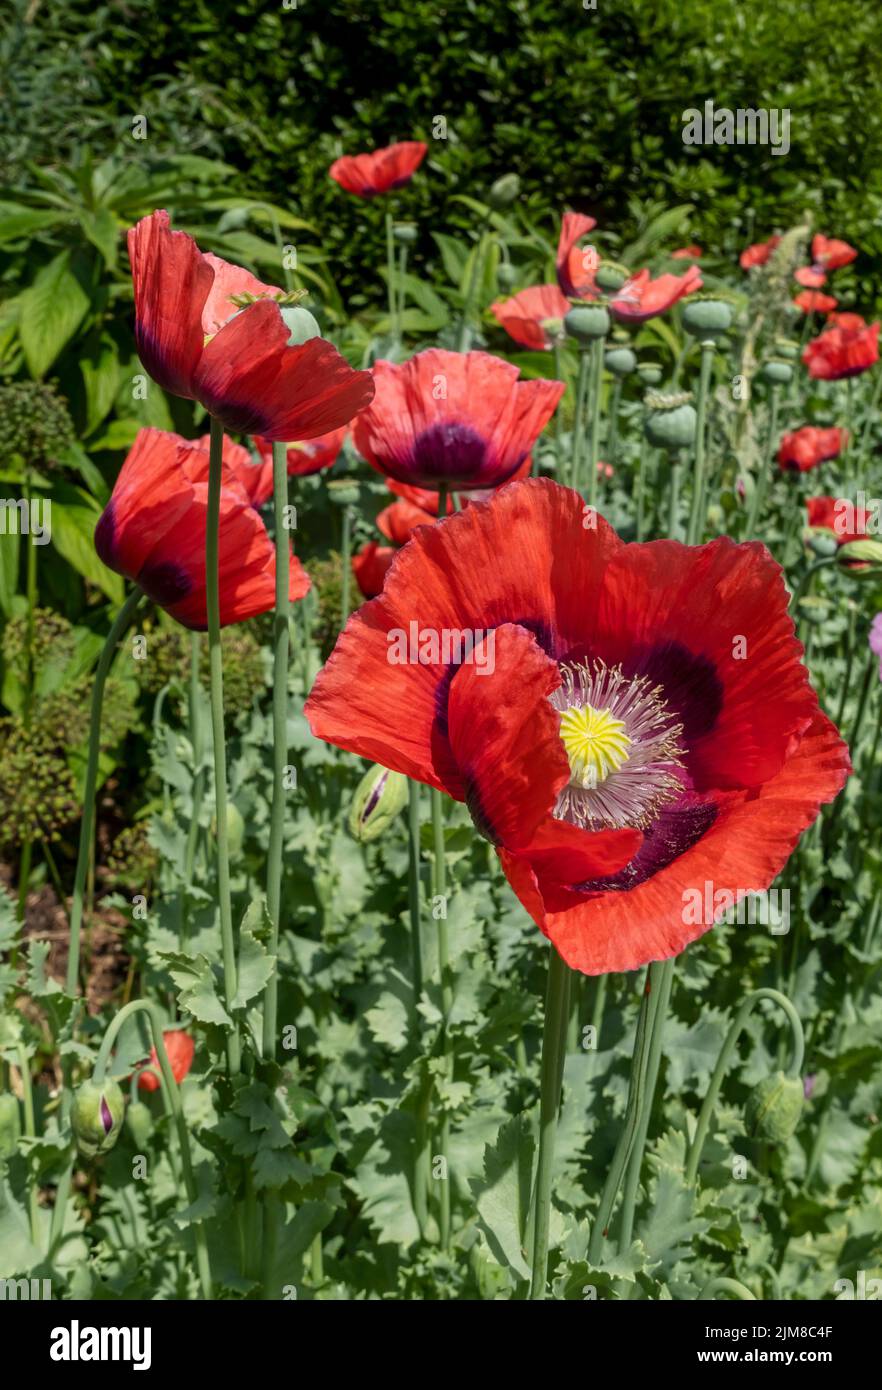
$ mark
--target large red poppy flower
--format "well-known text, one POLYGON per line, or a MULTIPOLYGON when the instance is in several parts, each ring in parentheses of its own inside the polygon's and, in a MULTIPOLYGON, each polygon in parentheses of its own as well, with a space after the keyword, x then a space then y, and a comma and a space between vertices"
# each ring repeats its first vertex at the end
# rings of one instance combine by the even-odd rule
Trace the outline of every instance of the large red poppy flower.
POLYGON ((700 269, 693 264, 682 276, 665 274, 653 280, 649 271, 644 269, 623 284, 611 297, 610 308, 614 316, 621 321, 632 323, 642 323, 653 317, 665 312, 685 296, 701 288, 703 282, 700 269))
POLYGON ((739 261, 742 268, 746 270, 766 264, 772 253, 777 247, 781 239, 778 235, 770 237, 767 241, 751 245, 740 254, 739 261))
POLYGON ((272 439, 308 439, 344 425, 373 397, 371 373, 354 371, 330 343, 318 337, 298 346, 288 346, 289 330, 284 321, 279 303, 285 292, 256 280, 249 272, 201 251, 190 236, 170 229, 168 212, 158 211, 143 219, 127 233, 135 300, 135 334, 140 360, 156 382, 174 395, 197 400, 228 429, 236 433, 264 435, 272 439))
POLYGON ((597 251, 591 247, 580 247, 578 242, 596 226, 596 219, 586 215, 567 211, 563 216, 556 258, 556 268, 558 283, 563 294, 569 298, 580 297, 586 293, 595 294, 594 275, 598 262, 597 251))
POLYGON ((315 735, 444 791, 467 804, 478 827, 496 846, 506 873, 523 904, 570 965, 588 974, 625 970, 677 954, 726 910, 714 892, 731 892, 733 901, 769 886, 820 809, 842 787, 849 769, 846 747, 817 705, 795 636, 781 570, 762 545, 721 538, 692 549, 671 541, 624 545, 601 517, 588 526, 581 497, 545 479, 517 482, 461 513, 416 531, 389 570, 383 593, 350 620, 310 696, 305 711, 315 735), (712 919, 688 906, 711 889, 712 919))
POLYGON ((868 534, 868 510, 863 506, 857 506, 848 499, 822 496, 806 500, 807 520, 809 527, 821 529, 831 532, 840 546, 866 538, 868 534))
POLYGON ((427 153, 428 145, 415 140, 396 143, 373 152, 341 157, 330 166, 329 175, 346 191, 364 198, 370 198, 402 187, 408 184, 427 153))
POLYGON ((860 326, 842 325, 843 316, 839 316, 838 323, 808 343, 801 357, 813 379, 837 380, 861 374, 879 359, 878 342, 880 323, 860 326))
POLYGON ((430 348, 401 365, 379 360, 374 367, 376 393, 373 403, 356 418, 353 430, 354 445, 372 467, 397 481, 437 490, 442 484, 455 490, 489 489, 509 480, 524 463, 566 389, 563 382, 542 379, 520 382, 517 366, 480 351, 459 353, 430 348))
POLYGON ((500 324, 514 341, 529 349, 540 350, 551 349, 562 330, 562 321, 571 306, 556 284, 529 287, 505 301, 497 301, 491 305, 491 310, 500 324))
MULTIPOLYGON (((175 1080, 179 1085, 189 1072, 191 1068, 195 1050, 195 1043, 193 1038, 185 1032, 175 1030, 163 1032, 163 1040, 169 1062, 175 1080)), ((138 1078, 138 1088, 147 1091, 157 1091, 161 1084, 159 1075, 150 1070, 141 1072, 138 1078)), ((159 1074, 159 1060, 155 1046, 151 1051, 149 1061, 146 1065, 155 1069, 159 1074)))
MULTIPOLYGON (((140 430, 120 472, 110 500, 95 528, 95 549, 105 565, 139 585, 149 597, 185 627, 200 630, 207 628, 205 555, 209 454, 200 444, 151 427, 140 430)), ((220 505, 219 548, 220 623, 225 626, 273 609, 275 599, 275 549, 237 474, 248 452, 230 442, 225 446, 220 505)), ((292 556, 289 594, 292 600, 302 598, 309 589, 309 579, 298 560, 292 556)))
POLYGON ((806 472, 824 462, 838 457, 848 442, 848 431, 837 427, 825 428, 806 426, 784 435, 778 450, 777 459, 782 470, 806 472))
POLYGON ((360 591, 366 598, 371 599, 382 591, 386 575, 397 552, 393 546, 381 546, 377 541, 369 541, 351 558, 351 567, 360 591))
POLYGON ((827 313, 835 309, 838 302, 835 297, 821 293, 816 290, 806 289, 795 295, 793 305, 805 313, 827 313))

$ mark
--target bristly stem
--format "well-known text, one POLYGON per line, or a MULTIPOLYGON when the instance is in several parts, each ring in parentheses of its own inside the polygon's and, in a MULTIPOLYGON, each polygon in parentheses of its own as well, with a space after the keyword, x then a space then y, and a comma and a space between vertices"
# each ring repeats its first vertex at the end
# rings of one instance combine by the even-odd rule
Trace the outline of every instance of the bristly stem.
MULTIPOLYGON (((223 425, 211 416, 206 545, 206 595, 210 668, 210 696, 215 787, 218 893, 222 949, 225 999, 227 1011, 232 1017, 237 989, 237 965, 232 916, 227 811, 227 774, 223 695, 223 664, 221 640, 219 586, 219 536, 222 469, 223 425)), ((234 1021, 226 1040, 227 1062, 230 1075, 237 1075, 241 1065, 241 1050, 238 1024, 234 1021)))
MULTIPOLYGON (((278 956, 280 931, 282 863, 286 796, 285 781, 288 753, 287 734, 288 691, 290 546, 286 524, 288 499, 287 449, 284 442, 274 442, 272 447, 275 544, 275 605, 273 631, 273 690, 272 713, 273 741, 273 790, 266 874, 267 908, 271 923, 270 955, 278 956)), ((278 992, 278 970, 274 969, 267 983, 264 1004, 263 1027, 263 1057, 272 1061, 276 1051, 278 992)))
POLYGON ((539 1134, 539 1146, 534 1195, 530 1300, 543 1300, 546 1294, 550 1218, 556 1135, 566 1049, 565 1045, 572 973, 552 943, 549 947, 548 972, 542 1047, 539 1134))

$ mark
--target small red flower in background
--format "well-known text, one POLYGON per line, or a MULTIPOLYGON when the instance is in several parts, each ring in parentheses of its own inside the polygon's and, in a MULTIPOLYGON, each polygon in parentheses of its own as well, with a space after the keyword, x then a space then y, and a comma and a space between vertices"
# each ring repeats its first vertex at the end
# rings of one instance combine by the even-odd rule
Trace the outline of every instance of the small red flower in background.
POLYGON ((158 211, 138 222, 127 234, 135 301, 135 334, 139 357, 152 378, 171 394, 198 401, 231 432, 262 435, 272 439, 307 439, 346 424, 373 396, 370 372, 354 371, 330 343, 318 337, 298 346, 288 346, 289 330, 284 321, 279 302, 285 292, 262 283, 245 270, 199 250, 191 236, 170 229, 168 212, 158 211))
POLYGON ((862 323, 854 326, 843 323, 844 315, 838 315, 836 326, 826 328, 824 332, 806 345, 801 357, 811 377, 816 379, 837 380, 860 374, 875 363, 879 356, 878 341, 880 326, 878 322, 868 326, 862 323))
POLYGON ((556 268, 559 287, 564 295, 571 298, 580 296, 585 293, 595 294, 594 277, 598 262, 598 254, 593 247, 579 247, 578 242, 597 225, 594 218, 580 213, 568 212, 563 216, 556 258, 556 268))
MULTIPOLYGON (((118 476, 111 497, 95 528, 95 549, 104 564, 138 584, 150 598, 184 626, 198 631, 207 628, 205 556, 209 454, 200 444, 151 427, 140 430, 118 476)), ((219 550, 220 623, 227 626, 273 609, 275 601, 275 549, 239 478, 242 468, 253 467, 246 450, 226 439, 220 503, 219 550)), ((289 594, 292 600, 301 599, 309 589, 309 577, 292 554, 289 594)))
POLYGON ((820 463, 838 457, 847 444, 849 436, 847 430, 834 427, 824 428, 806 426, 785 435, 782 438, 777 457, 781 470, 805 472, 817 467, 820 463))
MULTIPOLYGON (((163 1031, 163 1041, 175 1081, 180 1084, 190 1071, 195 1051, 195 1042, 190 1035, 182 1031, 163 1031)), ((159 1076, 148 1070, 141 1072, 138 1078, 138 1089, 148 1091, 157 1091, 161 1084, 159 1076)), ((159 1061, 157 1051, 153 1047, 147 1066, 153 1066, 159 1073, 159 1061)))
POLYGON ((794 306, 806 313, 827 313, 835 309, 838 302, 835 297, 821 293, 815 290, 806 289, 797 294, 793 301, 794 306))
POLYGON ((500 324, 514 341, 529 349, 551 349, 555 340, 562 332, 562 321, 571 306, 556 284, 529 287, 504 301, 497 301, 491 305, 491 311, 500 324))
POLYGON ((404 141, 372 152, 338 158, 330 167, 329 174, 344 190, 364 198, 371 198, 407 185, 426 155, 429 146, 422 141, 404 141))
POLYGON ((643 270, 623 284, 611 297, 610 310, 618 320, 633 323, 642 323, 653 317, 665 312, 681 299, 700 288, 703 283, 699 268, 693 265, 681 276, 665 274, 653 280, 648 270, 643 270))
POLYGON ((766 264, 772 253, 777 247, 781 239, 778 235, 770 237, 767 241, 751 245, 742 252, 739 258, 740 265, 745 270, 766 264))
POLYGON ((817 289, 824 285, 826 281, 826 274, 823 269, 810 266, 799 268, 794 272, 794 278, 800 285, 810 289, 817 289))
POLYGON ((842 240, 830 239, 817 233, 812 240, 812 260, 817 269, 827 271, 842 267, 856 259, 858 250, 842 240))
MULTIPOLYGON (((309 441, 287 442, 287 471, 289 477, 310 475, 332 466, 340 454, 349 426, 342 427, 309 441)), ((239 473, 254 506, 260 506, 272 496, 273 484, 272 441, 261 436, 254 436, 254 442, 261 461, 256 464, 250 462, 250 468, 244 477, 239 473)))
POLYGON ((357 417, 352 433, 357 450, 374 469, 398 481, 436 490, 443 485, 458 491, 496 487, 510 479, 525 462, 563 394, 564 383, 543 379, 520 382, 518 367, 484 352, 459 353, 429 348, 401 365, 379 360, 374 367, 376 393, 373 403, 357 417))
POLYGON ((437 500, 434 511, 427 510, 402 498, 388 505, 377 515, 376 524, 381 533, 396 546, 401 546, 409 540, 415 528, 420 525, 433 524, 437 519, 437 500))
POLYGON ((864 538, 868 535, 868 510, 864 507, 855 505, 848 499, 823 496, 806 500, 807 522, 810 527, 832 532, 840 546, 864 538))
POLYGON ((380 597, 353 615, 309 696, 305 712, 315 735, 441 790, 467 804, 478 828, 496 847, 504 870, 525 908, 571 966, 589 975, 624 970, 675 955, 713 924, 683 907, 710 882, 738 897, 769 886, 824 803, 837 794, 850 771, 847 748, 817 704, 794 632, 781 570, 762 545, 721 539, 693 548, 669 541, 624 545, 600 516, 589 526, 578 494, 544 479, 519 481, 450 518, 417 530, 399 553, 380 597), (415 627, 420 635, 471 634, 476 643, 470 654, 405 657, 399 647, 415 627), (734 635, 746 640, 750 661, 733 658, 734 635))
POLYGON ((686 247, 677 249, 670 253, 672 259, 688 259, 697 260, 701 258, 704 253, 701 247, 696 244, 692 244, 686 247))
POLYGON ((374 597, 382 591, 386 575, 398 551, 395 547, 379 545, 375 540, 365 544, 351 560, 351 568, 362 594, 369 599, 374 597))
POLYGON ((827 317, 826 328, 836 327, 848 330, 864 329, 868 326, 865 319, 859 314, 848 311, 832 311, 827 317))

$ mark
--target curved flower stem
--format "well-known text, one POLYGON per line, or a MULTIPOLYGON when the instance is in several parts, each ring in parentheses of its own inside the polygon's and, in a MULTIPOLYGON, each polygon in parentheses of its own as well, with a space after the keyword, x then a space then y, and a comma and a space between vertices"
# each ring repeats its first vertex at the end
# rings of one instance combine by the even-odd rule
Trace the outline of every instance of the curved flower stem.
POLYGON ((572 973, 552 943, 549 947, 549 959, 542 1048, 541 1073, 539 1145, 533 1211, 531 1300, 543 1300, 546 1293, 551 1197, 557 1124, 566 1048, 565 1044, 572 973))
MULTIPOLYGON (((218 894, 222 945, 225 1001, 228 1013, 232 1014, 237 988, 237 967, 232 917, 227 816, 227 774, 223 696, 223 664, 221 642, 219 592, 219 535, 222 465, 223 427, 212 415, 210 423, 210 455, 207 512, 206 551, 206 591, 210 669, 210 697, 215 784, 218 894)), ((229 1075, 238 1075, 241 1063, 241 1049, 238 1025, 234 1022, 226 1043, 229 1075)))
POLYGON ((696 407, 696 429, 695 440, 693 494, 687 536, 687 544, 692 545, 700 544, 704 528, 705 512, 705 482, 706 426, 707 404, 715 345, 711 339, 701 342, 701 365, 696 407))
POLYGON ((836 554, 831 556, 824 556, 814 561, 802 575, 792 591, 789 606, 796 613, 799 602, 807 590, 814 576, 820 569, 837 564, 836 554))
POLYGON ((793 1046, 789 1075, 799 1077, 804 1057, 804 1036, 801 1021, 791 1001, 777 990, 764 987, 753 991, 744 999, 731 1025, 720 1052, 699 1116, 693 1141, 688 1154, 685 1175, 686 1186, 694 1186, 712 1114, 725 1073, 733 1056, 740 1035, 755 1005, 764 998, 777 1005, 785 1014, 790 1024, 793 1046))
POLYGON ((656 993, 657 1001, 653 1016, 647 1066, 645 1090, 634 1143, 627 1170, 623 1200, 619 1241, 619 1252, 624 1252, 631 1246, 637 1194, 660 1065, 662 1044, 674 974, 674 957, 662 962, 654 962, 649 970, 650 988, 656 993))
POLYGON ((696 1301, 713 1300, 717 1293, 729 1292, 734 1299, 745 1301, 757 1301, 755 1295, 744 1285, 738 1281, 728 1277, 715 1277, 705 1284, 698 1296, 696 1301))
POLYGON ((571 440, 571 456, 568 482, 571 487, 577 490, 582 486, 581 471, 581 461, 584 451, 584 424, 585 408, 588 391, 591 365, 591 351, 580 344, 579 353, 579 362, 576 386, 575 407, 573 430, 571 440))
MULTIPOLYGON (((104 1036, 97 1057, 92 1079, 98 1087, 103 1083, 113 1044, 122 1027, 131 1015, 138 1011, 144 1011, 147 1015, 163 1081, 174 1119, 180 1148, 184 1183, 189 1203, 193 1206, 199 1197, 193 1170, 189 1135, 181 1101, 180 1091, 171 1068, 164 1042, 161 1020, 156 1006, 148 1000, 135 1000, 124 1006, 111 1022, 104 1036)), ((195 1220, 193 1227, 199 1276, 204 1299, 211 1299, 212 1291, 210 1264, 205 1232, 201 1222, 195 1220)))
MULTIPOLYGON (((449 1075, 450 1060, 449 1045, 449 1017, 452 1006, 452 989, 449 964, 449 942, 446 910, 446 860, 442 793, 433 787, 431 791, 431 801, 433 836, 433 896, 437 913, 439 973, 442 1004, 442 1021, 441 1044, 445 1073, 449 1075)), ((451 1210, 449 1169, 449 1117, 445 1109, 442 1120, 440 1134, 440 1155, 443 1161, 440 1195, 440 1241, 442 1249, 448 1249, 450 1240, 451 1210)))
POLYGON ((603 1244, 608 1232, 613 1209, 637 1131, 645 1090, 649 1041, 656 1004, 655 994, 651 987, 650 973, 648 970, 637 1023, 625 1118, 592 1228, 588 1254, 589 1263, 595 1266, 603 1259, 603 1244))
MULTIPOLYGON (((286 520, 288 496, 287 449, 284 442, 274 442, 272 446, 276 576, 273 636, 273 790, 266 874, 267 909, 272 926, 269 950, 271 955, 278 957, 280 931, 282 859, 285 813, 285 772, 288 754, 287 730, 289 633, 290 602, 289 598, 290 550, 286 520)), ((274 1060, 276 1049, 278 992, 278 971, 276 967, 267 982, 264 1004, 262 1039, 263 1059, 274 1060)))
POLYGON ((590 418, 589 444, 587 461, 588 473, 588 503, 592 508, 596 507, 598 494, 598 473, 601 399, 603 376, 605 338, 600 337, 593 340, 592 345, 593 360, 591 409, 590 418))
POLYGON ((770 392, 770 419, 766 448, 758 475, 746 525, 745 536, 749 539, 754 535, 757 523, 760 517, 765 499, 777 437, 777 427, 780 386, 773 383, 770 392))

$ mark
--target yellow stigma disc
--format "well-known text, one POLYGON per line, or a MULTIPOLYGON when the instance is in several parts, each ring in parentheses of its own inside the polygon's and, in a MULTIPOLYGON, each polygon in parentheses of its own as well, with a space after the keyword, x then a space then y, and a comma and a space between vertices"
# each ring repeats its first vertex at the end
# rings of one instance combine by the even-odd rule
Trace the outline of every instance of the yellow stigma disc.
POLYGON ((611 715, 609 709, 597 710, 589 705, 568 707, 561 716, 560 734, 568 757, 573 781, 584 788, 596 787, 613 772, 619 770, 627 760, 631 741, 625 731, 625 724, 611 715))

